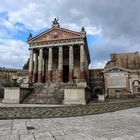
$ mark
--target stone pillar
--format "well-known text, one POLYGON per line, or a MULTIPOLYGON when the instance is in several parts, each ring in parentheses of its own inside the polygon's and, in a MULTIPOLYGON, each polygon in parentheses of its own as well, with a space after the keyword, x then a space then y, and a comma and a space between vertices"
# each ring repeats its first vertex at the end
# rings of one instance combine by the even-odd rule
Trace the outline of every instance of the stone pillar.
POLYGON ((59 48, 58 61, 58 72, 59 70, 58 77, 58 81, 62 82, 63 78, 62 80, 63 76, 63 49, 61 45, 59 48))
POLYGON ((45 58, 43 58, 42 63, 42 82, 45 83, 45 58))
POLYGON ((38 70, 38 82, 42 82, 42 68, 43 54, 43 48, 40 48, 39 53, 39 57, 38 70))
POLYGON ((74 70, 74 61, 73 50, 73 46, 70 46, 69 49, 69 82, 73 82, 74 70))
POLYGON ((80 44, 80 79, 81 81, 85 81, 85 75, 84 62, 84 57, 85 55, 83 43, 81 46, 80 44))
POLYGON ((38 82, 37 81, 37 76, 38 72, 37 74, 38 70, 38 53, 36 51, 34 54, 35 59, 34 62, 34 83, 38 82))
POLYGON ((52 66, 53 56, 52 47, 49 48, 48 61, 48 81, 52 81, 52 66))
POLYGON ((30 83, 32 83, 33 77, 33 50, 30 50, 30 54, 29 63, 29 68, 28 81, 30 83))

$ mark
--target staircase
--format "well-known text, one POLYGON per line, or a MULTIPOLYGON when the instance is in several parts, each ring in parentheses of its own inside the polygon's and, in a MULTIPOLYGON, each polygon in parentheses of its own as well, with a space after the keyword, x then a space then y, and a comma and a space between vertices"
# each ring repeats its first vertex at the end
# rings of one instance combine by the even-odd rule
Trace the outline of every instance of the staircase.
POLYGON ((67 83, 48 83, 50 82, 43 84, 37 84, 37 83, 33 85, 34 88, 32 92, 24 99, 22 103, 27 104, 63 104, 64 96, 64 87, 69 86, 71 85, 67 83))

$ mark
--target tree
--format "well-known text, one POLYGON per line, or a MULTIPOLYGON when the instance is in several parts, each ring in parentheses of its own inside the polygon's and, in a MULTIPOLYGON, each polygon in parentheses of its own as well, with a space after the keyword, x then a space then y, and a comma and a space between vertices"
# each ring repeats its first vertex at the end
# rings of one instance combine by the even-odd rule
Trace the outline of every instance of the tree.
POLYGON ((28 69, 29 67, 29 58, 27 62, 27 63, 24 64, 23 69, 28 69))

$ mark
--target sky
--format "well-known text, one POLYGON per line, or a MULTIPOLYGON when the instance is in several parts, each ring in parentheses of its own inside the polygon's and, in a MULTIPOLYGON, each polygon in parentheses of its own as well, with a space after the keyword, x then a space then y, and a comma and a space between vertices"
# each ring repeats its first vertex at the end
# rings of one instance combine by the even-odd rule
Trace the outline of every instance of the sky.
POLYGON ((30 31, 34 36, 50 28, 54 18, 59 17, 59 22, 61 27, 70 29, 76 31, 80 31, 82 26, 84 26, 86 30, 91 60, 90 68, 103 68, 109 59, 111 53, 123 53, 140 51, 140 0, 52 0, 4 0, 0 0, 0 67, 18 68, 22 68, 25 63, 26 63, 29 56, 28 45, 26 41, 30 31))

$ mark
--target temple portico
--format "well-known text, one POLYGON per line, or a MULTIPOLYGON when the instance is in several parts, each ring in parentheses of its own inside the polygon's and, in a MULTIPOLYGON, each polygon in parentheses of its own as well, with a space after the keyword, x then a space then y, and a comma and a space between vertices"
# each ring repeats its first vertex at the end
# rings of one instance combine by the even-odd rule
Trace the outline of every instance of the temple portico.
POLYGON ((40 82, 43 83, 49 81, 69 82, 72 82, 74 76, 78 76, 78 79, 85 82, 86 78, 84 67, 84 48, 82 44, 78 44, 80 45, 74 45, 64 46, 60 45, 60 46, 43 47, 30 49, 30 53, 29 70, 29 82, 32 83, 40 82), (79 69, 78 72, 80 69, 80 73, 76 74, 77 75, 74 74, 77 69, 79 69), (64 55, 63 52, 66 52, 64 55), (79 53, 79 54, 77 53, 78 51, 79 53))
POLYGON ((68 82, 72 83, 75 78, 76 82, 88 82, 88 66, 90 62, 89 52, 88 50, 86 38, 86 33, 83 27, 81 30, 81 32, 77 32, 69 30, 62 28, 60 28, 58 21, 55 19, 53 22, 52 28, 34 37, 32 37, 31 33, 28 39, 30 53, 29 68, 29 83, 34 83, 38 82, 43 83, 48 81, 57 82, 64 82, 64 83, 68 82))

